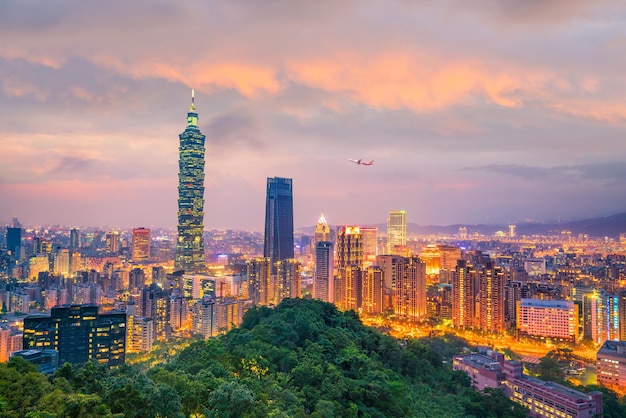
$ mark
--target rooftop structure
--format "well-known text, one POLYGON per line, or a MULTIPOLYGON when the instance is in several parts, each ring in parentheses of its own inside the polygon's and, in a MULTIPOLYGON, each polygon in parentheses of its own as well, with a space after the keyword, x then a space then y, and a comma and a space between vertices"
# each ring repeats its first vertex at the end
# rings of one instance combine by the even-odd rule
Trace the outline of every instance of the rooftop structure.
POLYGON ((615 341, 605 341, 597 353, 597 380, 599 384, 613 388, 622 388, 622 392, 626 386, 626 341, 617 342, 615 341))

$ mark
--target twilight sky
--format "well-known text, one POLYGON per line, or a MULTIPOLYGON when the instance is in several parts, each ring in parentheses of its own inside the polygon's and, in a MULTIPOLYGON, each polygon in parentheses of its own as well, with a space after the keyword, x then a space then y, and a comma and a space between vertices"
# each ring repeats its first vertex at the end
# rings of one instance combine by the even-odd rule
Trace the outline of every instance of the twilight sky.
POLYGON ((492 223, 608 215, 626 210, 626 3, 622 0, 361 0, 235 0, 223 1, 107 0, 8 0, 0 2, 0 224, 7 224, 15 213, 24 224, 139 226, 176 226, 178 135, 184 130, 191 88, 195 88, 201 131, 207 135, 205 228, 263 227, 266 177, 293 177, 296 226, 314 225, 322 212, 331 224, 385 222, 388 210, 407 209, 407 221, 421 224, 492 223), (352 165, 346 158, 375 159, 372 167, 352 165))

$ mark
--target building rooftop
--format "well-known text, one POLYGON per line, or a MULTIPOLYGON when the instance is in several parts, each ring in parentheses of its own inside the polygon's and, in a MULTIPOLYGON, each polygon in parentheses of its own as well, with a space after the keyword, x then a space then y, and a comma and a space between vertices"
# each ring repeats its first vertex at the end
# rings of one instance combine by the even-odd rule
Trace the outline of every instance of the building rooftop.
POLYGON ((455 357, 462 359, 462 362, 476 368, 483 368, 491 370, 497 371, 501 370, 502 366, 500 362, 488 355, 484 354, 477 354, 475 353, 466 355, 456 356, 455 357))
POLYGON ((544 300, 536 299, 522 298, 520 304, 521 307, 533 307, 548 308, 569 309, 573 308, 574 304, 572 301, 558 300, 544 300))
POLYGON ((606 357, 611 357, 618 360, 622 360, 626 361, 626 341, 612 341, 608 340, 603 343, 597 354, 606 357))
POLYGON ((524 375, 522 379, 533 383, 534 385, 548 389, 557 393, 565 396, 577 403, 585 402, 589 401, 589 395, 584 393, 567 387, 554 382, 546 381, 541 380, 530 376, 524 375))

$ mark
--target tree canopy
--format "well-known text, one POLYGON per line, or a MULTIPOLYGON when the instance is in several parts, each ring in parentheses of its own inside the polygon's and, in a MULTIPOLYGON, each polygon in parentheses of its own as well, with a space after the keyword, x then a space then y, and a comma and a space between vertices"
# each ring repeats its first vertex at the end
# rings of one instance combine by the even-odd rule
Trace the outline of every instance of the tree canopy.
POLYGON ((6 365, 0 365, 0 416, 5 417, 183 417, 432 417, 525 417, 525 410, 508 400, 498 389, 480 393, 470 388, 468 376, 460 372, 453 372, 438 353, 418 340, 398 340, 364 326, 353 311, 340 312, 331 304, 315 300, 287 299, 274 309, 259 307, 248 311, 241 326, 218 338, 193 342, 165 362, 143 369, 135 365, 109 370, 95 363, 78 366, 65 365, 48 379, 19 358, 6 365))

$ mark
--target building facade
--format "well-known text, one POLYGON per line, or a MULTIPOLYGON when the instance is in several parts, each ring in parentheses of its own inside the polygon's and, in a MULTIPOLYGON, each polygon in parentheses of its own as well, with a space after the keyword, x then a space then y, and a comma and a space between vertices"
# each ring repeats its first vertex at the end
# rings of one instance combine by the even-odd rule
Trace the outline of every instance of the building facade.
POLYGON ((272 178, 267 178, 266 199, 266 208, 264 242, 264 257, 269 258, 271 263, 271 268, 272 274, 276 274, 276 262, 294 258, 293 209, 293 198, 292 179, 277 177, 272 178))
POLYGON ((517 329, 518 333, 525 335, 543 338, 549 338, 569 341, 575 343, 578 338, 578 310, 573 301, 557 300, 543 300, 522 298, 517 305, 517 329))
POLYGON ((179 135, 179 171, 178 200, 178 237, 176 245, 175 264, 175 269, 184 271, 191 274, 204 273, 206 269, 203 234, 204 210, 205 144, 205 137, 198 128, 198 114, 196 110, 192 91, 192 102, 187 117, 187 126, 183 133, 179 135))
POLYGON ((110 367, 115 367, 125 363, 126 340, 126 312, 120 312, 116 311, 99 314, 97 305, 65 305, 52 308, 50 316, 29 316, 24 319, 24 336, 23 343, 24 349, 51 349, 59 351, 59 364, 69 363, 74 364, 86 363, 91 360, 106 364, 110 367))
POLYGON ((387 242, 388 254, 394 254, 401 253, 406 245, 406 238, 407 234, 406 223, 406 211, 402 210, 398 210, 394 211, 390 211, 389 213, 387 225, 387 242))
POLYGON ((623 392, 626 387, 626 341, 605 341, 597 353, 597 359, 596 363, 597 369, 597 382, 604 386, 623 392))
POLYGON ((132 230, 132 261, 137 262, 146 261, 150 259, 150 245, 151 233, 150 229, 145 228, 136 228, 132 230))

